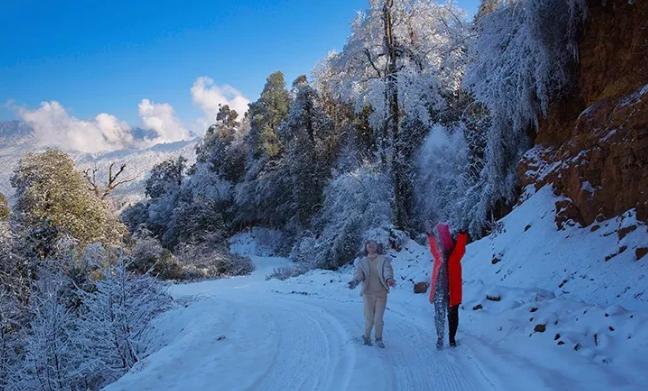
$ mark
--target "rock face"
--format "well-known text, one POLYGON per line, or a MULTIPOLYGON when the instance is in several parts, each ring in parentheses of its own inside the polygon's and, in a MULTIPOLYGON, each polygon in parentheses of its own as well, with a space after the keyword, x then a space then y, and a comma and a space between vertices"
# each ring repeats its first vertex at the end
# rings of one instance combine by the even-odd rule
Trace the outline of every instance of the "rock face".
POLYGON ((557 222, 559 226, 569 219, 586 226, 597 220, 617 216, 630 209, 636 208, 639 220, 648 221, 648 1, 609 0, 605 2, 598 0, 588 0, 589 12, 579 41, 579 62, 576 82, 571 92, 553 106, 540 126, 534 148, 526 154, 519 167, 520 185, 534 184, 538 188, 552 183, 557 193, 566 196, 557 207, 557 222))

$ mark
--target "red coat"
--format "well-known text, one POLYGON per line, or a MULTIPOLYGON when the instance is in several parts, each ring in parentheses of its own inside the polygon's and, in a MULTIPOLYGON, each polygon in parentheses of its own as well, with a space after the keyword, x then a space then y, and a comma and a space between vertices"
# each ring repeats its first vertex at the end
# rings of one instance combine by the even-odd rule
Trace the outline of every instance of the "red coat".
MULTIPOLYGON (((465 248, 469 236, 465 233, 459 233, 454 247, 448 259, 448 263, 447 267, 449 283, 449 306, 455 306, 461 304, 462 300, 462 271, 461 260, 465 252, 465 248)), ((431 280, 431 287, 429 299, 431 304, 434 302, 434 298, 436 291, 436 285, 443 260, 442 255, 435 237, 429 234, 428 239, 430 250, 433 256, 433 261, 434 265, 431 280)))

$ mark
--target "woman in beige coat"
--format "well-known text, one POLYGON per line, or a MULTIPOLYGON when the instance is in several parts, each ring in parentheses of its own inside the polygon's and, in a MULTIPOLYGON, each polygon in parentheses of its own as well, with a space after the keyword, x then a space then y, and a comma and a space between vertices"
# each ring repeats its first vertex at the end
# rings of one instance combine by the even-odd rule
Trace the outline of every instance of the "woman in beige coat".
POLYGON ((365 330, 363 337, 363 341, 365 345, 371 345, 371 332, 375 325, 375 341, 377 346, 381 348, 385 347, 382 339, 383 325, 383 319, 389 288, 395 286, 395 281, 393 277, 393 269, 390 260, 386 258, 381 252, 377 242, 373 240, 365 241, 364 252, 364 256, 356 261, 354 265, 355 269, 353 280, 348 283, 350 289, 354 288, 360 283, 362 283, 361 292, 364 304, 365 330))

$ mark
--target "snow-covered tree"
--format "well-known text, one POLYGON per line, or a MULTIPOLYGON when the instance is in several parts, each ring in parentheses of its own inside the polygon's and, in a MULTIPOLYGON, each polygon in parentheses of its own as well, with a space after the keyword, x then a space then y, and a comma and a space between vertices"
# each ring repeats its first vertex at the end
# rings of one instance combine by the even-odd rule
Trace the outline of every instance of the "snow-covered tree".
POLYGON ((249 142, 251 150, 251 157, 255 159, 264 158, 271 159, 279 155, 282 149, 277 133, 278 128, 288 113, 290 101, 290 97, 288 92, 285 87, 285 82, 283 73, 279 72, 275 72, 268 76, 263 90, 258 100, 250 104, 248 113, 247 114, 250 120, 249 142))
POLYGON ((98 241, 105 243, 119 243, 126 229, 111 212, 107 205, 89 191, 80 172, 76 171, 73 160, 67 154, 51 148, 47 152, 26 154, 19 162, 11 179, 12 186, 16 189, 15 220, 26 229, 50 229, 56 231, 52 239, 56 240, 60 235, 68 234, 79 240, 82 245, 98 241))
POLYGON ((0 222, 5 221, 7 221, 9 217, 10 209, 6 198, 4 194, 0 192, 0 222))
POLYGON ((289 115, 279 130, 279 134, 286 148, 285 161, 292 184, 292 208, 295 214, 296 220, 300 227, 309 227, 311 219, 321 205, 322 191, 327 179, 334 147, 332 138, 333 124, 322 108, 317 92, 308 83, 303 75, 294 82, 294 93, 295 97, 290 109, 289 115))
POLYGON ((316 267, 335 268, 350 262, 358 253, 365 233, 373 229, 391 226, 392 213, 391 202, 392 196, 392 188, 389 177, 374 167, 366 166, 355 171, 343 174, 334 179, 327 187, 325 191, 325 198, 322 210, 315 223, 314 233, 310 235, 304 235, 298 243, 293 251, 292 257, 300 261, 309 263, 316 267))
POLYGON ((170 159, 158 164, 151 170, 149 178, 146 180, 145 189, 146 195, 153 199, 159 198, 167 194, 175 192, 179 189, 182 182, 186 165, 187 159, 182 156, 175 159, 170 159))
POLYGON ((522 154, 530 145, 528 134, 538 126, 538 118, 546 114, 550 103, 559 96, 570 83, 572 66, 577 59, 577 31, 585 15, 585 0, 500 0, 496 2, 488 2, 476 22, 476 37, 470 46, 468 66, 464 83, 474 96, 489 111, 490 123, 487 131, 484 155, 485 163, 478 182, 471 188, 466 198, 466 213, 471 222, 471 232, 480 233, 490 211, 499 203, 513 201, 516 178, 515 168, 522 154))
POLYGON ((334 91, 339 99, 354 103, 357 112, 370 108, 369 122, 374 131, 377 159, 392 178, 394 198, 395 224, 400 227, 408 226, 411 198, 411 175, 414 168, 410 165, 413 148, 407 148, 421 141, 426 129, 435 120, 435 114, 447 106, 446 100, 458 90, 463 72, 467 26, 460 10, 451 4, 443 5, 421 0, 372 0, 370 9, 358 17, 354 23, 351 36, 341 53, 329 56, 330 71, 318 73, 332 79, 322 83, 334 91), (403 122, 407 117, 407 127, 403 122))
POLYGON ((210 126, 196 150, 197 161, 200 163, 206 163, 211 171, 216 173, 226 180, 235 182, 243 178, 245 170, 245 164, 247 157, 247 148, 244 147, 243 138, 245 134, 238 119, 238 113, 225 105, 220 108, 214 125, 210 126))

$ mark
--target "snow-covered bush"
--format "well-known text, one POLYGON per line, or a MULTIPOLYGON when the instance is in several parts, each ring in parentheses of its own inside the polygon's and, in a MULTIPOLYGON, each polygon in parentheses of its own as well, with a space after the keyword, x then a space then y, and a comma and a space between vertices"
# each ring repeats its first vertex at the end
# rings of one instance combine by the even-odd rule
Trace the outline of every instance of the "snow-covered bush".
POLYGON ((163 285, 149 275, 135 275, 127 271, 128 258, 122 257, 116 265, 103 268, 103 277, 96 283, 94 291, 81 293, 83 300, 76 327, 69 329, 75 332, 75 339, 83 346, 83 352, 77 354, 76 360, 82 360, 78 367, 83 371, 85 382, 92 388, 101 387, 113 381, 130 369, 147 354, 146 334, 150 327, 151 320, 159 313, 169 308, 171 301, 163 285))
POLYGON ((577 32, 586 12, 585 0, 500 0, 492 6, 492 11, 481 15, 476 24, 476 37, 469 50, 469 63, 463 85, 489 110, 491 123, 486 136, 485 166, 482 171, 480 181, 471 188, 466 196, 465 211, 471 222, 471 232, 478 233, 484 225, 489 211, 499 202, 509 202, 513 199, 516 180, 515 169, 521 155, 530 145, 528 132, 538 125, 539 117, 546 114, 549 104, 562 94, 570 83, 573 66, 577 59, 577 32))
POLYGON ((265 278, 267 279, 273 279, 284 280, 301 275, 312 269, 306 264, 297 264, 289 266, 276 268, 265 278))
POLYGON ((178 262, 171 252, 163 247, 157 239, 152 236, 150 232, 144 229, 138 232, 134 237, 134 243, 131 252, 132 261, 129 265, 129 269, 141 274, 148 273, 156 277, 164 279, 176 279, 181 278, 181 268, 178 262))
POLYGON ((182 243, 179 247, 176 254, 178 258, 181 269, 181 274, 183 279, 201 279, 215 277, 243 275, 248 274, 254 270, 254 266, 250 258, 231 253, 224 242, 219 238, 210 239, 210 237, 206 237, 196 242, 186 243, 182 243))
POLYGON ((0 390, 7 390, 12 389, 18 380, 18 365, 22 357, 22 345, 24 329, 23 325, 25 314, 24 308, 14 293, 6 288, 4 281, 0 280, 0 390))
POLYGON ((349 262, 356 256, 360 248, 364 233, 375 228, 390 226, 392 214, 391 203, 392 197, 392 187, 388 176, 382 173, 374 167, 366 166, 351 172, 345 173, 334 179, 325 189, 325 200, 321 213, 316 222, 317 232, 313 235, 305 236, 298 241, 292 254, 294 259, 307 263, 315 267, 336 268, 349 262))
POLYGON ((66 304, 63 296, 70 283, 64 275, 55 269, 43 269, 39 270, 39 279, 31 296, 31 315, 33 319, 30 324, 25 346, 25 356, 15 389, 56 391, 60 390, 85 389, 83 372, 87 364, 83 354, 86 348, 79 336, 77 326, 77 320, 73 312, 66 304))

